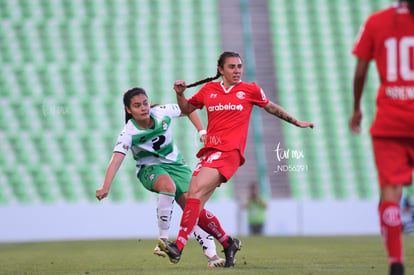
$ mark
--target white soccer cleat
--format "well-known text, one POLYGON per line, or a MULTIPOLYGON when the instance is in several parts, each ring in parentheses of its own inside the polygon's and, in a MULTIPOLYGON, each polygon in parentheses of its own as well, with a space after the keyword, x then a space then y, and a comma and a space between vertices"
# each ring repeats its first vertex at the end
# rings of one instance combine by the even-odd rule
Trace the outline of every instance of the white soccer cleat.
POLYGON ((159 248, 158 244, 154 249, 154 250, 153 254, 158 256, 165 257, 167 256, 167 254, 159 248))
POLYGON ((225 259, 221 258, 216 255, 211 258, 207 256, 206 256, 208 259, 208 263, 207 267, 209 268, 218 267, 224 267, 225 263, 225 259))

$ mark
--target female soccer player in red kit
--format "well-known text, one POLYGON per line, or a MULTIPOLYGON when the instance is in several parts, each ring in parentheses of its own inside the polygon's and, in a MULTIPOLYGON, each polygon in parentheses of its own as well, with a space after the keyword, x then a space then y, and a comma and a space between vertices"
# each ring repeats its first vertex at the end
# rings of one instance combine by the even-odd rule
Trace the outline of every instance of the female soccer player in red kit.
POLYGON ((355 72, 353 88, 354 96, 354 110, 350 123, 351 130, 356 133, 360 133, 360 125, 362 117, 360 103, 369 63, 374 58, 381 81, 377 96, 377 109, 375 119, 370 130, 377 169, 379 178, 380 192, 379 215, 382 234, 390 266, 390 274, 404 274, 402 235, 402 228, 399 203, 402 195, 402 189, 404 185, 411 185, 414 165, 414 0, 402 1, 390 7, 372 14, 367 20, 361 31, 352 52, 358 59, 355 72))
POLYGON ((215 237, 223 246, 226 259, 225 267, 233 267, 236 253, 240 249, 241 243, 238 239, 229 237, 221 227, 216 217, 212 213, 204 211, 204 205, 217 187, 228 181, 245 161, 243 155, 245 148, 251 111, 254 105, 264 108, 267 112, 280 118, 296 126, 304 128, 309 127, 313 128, 313 123, 299 121, 295 119, 279 106, 269 101, 261 88, 254 83, 246 83, 241 80, 243 66, 240 54, 233 52, 223 52, 218 59, 216 76, 202 80, 187 86, 183 80, 175 81, 174 86, 176 93, 178 105, 184 114, 190 113, 198 108, 206 107, 208 119, 207 135, 203 147, 197 154, 200 160, 195 169, 190 185, 185 208, 183 212, 178 236, 174 244, 159 240, 159 247, 176 261, 180 259, 182 250, 186 244, 189 235, 197 223, 202 228, 215 237), (184 95, 184 89, 206 83, 194 96, 187 100, 184 95), (222 82, 210 82, 221 77, 222 82))

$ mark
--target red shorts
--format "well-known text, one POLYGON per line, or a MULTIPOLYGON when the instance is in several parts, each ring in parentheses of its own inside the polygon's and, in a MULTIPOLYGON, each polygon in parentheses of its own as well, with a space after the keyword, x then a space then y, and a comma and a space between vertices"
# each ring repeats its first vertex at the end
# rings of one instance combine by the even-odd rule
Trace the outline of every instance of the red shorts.
POLYGON ((377 167, 380 185, 382 187, 389 185, 397 185, 401 184, 406 185, 411 185, 412 181, 414 166, 414 138, 392 138, 372 137, 373 147, 376 165, 377 167))
POLYGON ((193 173, 193 176, 196 176, 202 167, 207 167, 216 168, 225 179, 225 183, 233 176, 239 167, 241 162, 241 158, 240 154, 238 150, 226 151, 227 152, 219 151, 214 149, 210 149, 205 151, 201 157, 199 163, 197 164, 193 173))

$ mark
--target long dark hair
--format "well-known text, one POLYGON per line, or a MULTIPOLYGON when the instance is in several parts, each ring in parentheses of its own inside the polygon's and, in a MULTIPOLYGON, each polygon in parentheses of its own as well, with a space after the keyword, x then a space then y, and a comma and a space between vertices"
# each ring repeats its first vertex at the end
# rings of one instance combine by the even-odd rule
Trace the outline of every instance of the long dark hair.
POLYGON ((132 115, 131 114, 127 112, 127 107, 129 108, 130 106, 132 97, 142 94, 146 96, 148 99, 148 97, 145 90, 142 88, 136 87, 132 87, 134 88, 131 88, 124 93, 123 99, 125 114, 125 123, 127 123, 132 117, 132 115))
POLYGON ((236 52, 226 52, 228 51, 224 52, 219 56, 217 63, 217 71, 216 76, 212 77, 209 77, 204 79, 190 84, 185 87, 189 88, 203 84, 214 80, 219 78, 221 75, 218 68, 220 67, 223 68, 226 58, 231 57, 237 57, 241 59, 240 55, 236 52))

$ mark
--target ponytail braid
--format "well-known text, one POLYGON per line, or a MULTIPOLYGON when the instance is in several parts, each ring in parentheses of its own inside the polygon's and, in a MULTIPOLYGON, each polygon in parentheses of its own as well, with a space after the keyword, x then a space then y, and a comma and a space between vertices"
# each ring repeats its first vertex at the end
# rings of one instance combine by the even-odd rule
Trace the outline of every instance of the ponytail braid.
POLYGON ((217 79, 222 75, 220 73, 217 69, 217 73, 216 76, 212 77, 209 77, 199 81, 193 83, 186 86, 188 88, 189 88, 200 85, 205 83, 210 82, 217 79))
MULTIPOLYGON (((241 59, 240 55, 236 52, 223 52, 219 57, 217 63, 217 67, 222 67, 223 69, 226 58, 231 57, 237 57, 241 59)), ((185 87, 189 88, 200 85, 205 83, 210 82, 217 79, 221 76, 219 69, 217 69, 217 71, 216 76, 212 77, 209 77, 204 79, 190 84, 185 87)))

